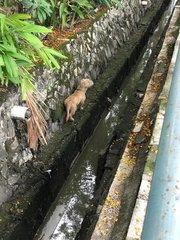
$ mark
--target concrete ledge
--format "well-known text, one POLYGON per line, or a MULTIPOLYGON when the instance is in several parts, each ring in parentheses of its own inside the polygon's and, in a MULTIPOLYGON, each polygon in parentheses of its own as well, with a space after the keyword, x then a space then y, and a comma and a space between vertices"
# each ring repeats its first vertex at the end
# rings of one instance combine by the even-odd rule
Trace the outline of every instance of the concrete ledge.
MULTIPOLYGON (((141 184, 137 199, 132 217, 127 236, 127 240, 131 240, 140 239, 142 231, 145 214, 146 211, 148 198, 151 184, 153 171, 157 153, 158 151, 158 146, 165 113, 168 96, 172 79, 172 75, 173 73, 177 55, 179 47, 180 47, 180 37, 178 37, 174 49, 174 51, 169 68, 165 84, 159 98, 160 99, 159 110, 158 114, 157 115, 155 125, 153 131, 149 148, 149 153, 147 158, 147 162, 145 166, 145 171, 144 171, 141 184)), ((176 8, 174 16, 178 16, 175 14, 179 14, 179 10, 176 8)))

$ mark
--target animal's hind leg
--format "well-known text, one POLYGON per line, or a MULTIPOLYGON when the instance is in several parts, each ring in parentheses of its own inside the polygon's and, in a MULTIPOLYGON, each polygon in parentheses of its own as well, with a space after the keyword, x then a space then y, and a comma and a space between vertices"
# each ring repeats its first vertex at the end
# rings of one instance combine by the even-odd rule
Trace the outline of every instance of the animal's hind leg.
POLYGON ((74 119, 71 115, 69 119, 72 121, 74 121, 74 119))
POLYGON ((74 121, 74 118, 73 117, 77 109, 77 107, 75 107, 71 109, 70 116, 70 120, 73 121, 74 121))

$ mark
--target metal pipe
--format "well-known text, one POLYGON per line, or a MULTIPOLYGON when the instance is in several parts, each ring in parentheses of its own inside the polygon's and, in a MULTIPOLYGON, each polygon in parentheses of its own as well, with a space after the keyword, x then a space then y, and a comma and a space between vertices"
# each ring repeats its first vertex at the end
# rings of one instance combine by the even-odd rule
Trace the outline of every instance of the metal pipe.
POLYGON ((168 101, 163 125, 156 162, 148 203, 142 235, 142 240, 180 240, 180 48, 179 48, 172 78, 172 82, 168 101))

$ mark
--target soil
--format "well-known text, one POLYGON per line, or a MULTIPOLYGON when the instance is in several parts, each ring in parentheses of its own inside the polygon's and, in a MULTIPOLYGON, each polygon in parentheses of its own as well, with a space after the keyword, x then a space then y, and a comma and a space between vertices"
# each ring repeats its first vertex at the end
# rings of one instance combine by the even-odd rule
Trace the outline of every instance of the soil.
POLYGON ((77 21, 72 27, 68 28, 61 29, 59 28, 54 28, 51 34, 47 35, 46 39, 43 41, 45 46, 56 48, 54 49, 58 49, 65 43, 66 43, 73 37, 77 34, 85 30, 95 22, 99 18, 105 13, 107 12, 108 8, 109 7, 103 6, 102 6, 98 8, 96 12, 93 16, 87 16, 87 18, 86 19, 77 21))

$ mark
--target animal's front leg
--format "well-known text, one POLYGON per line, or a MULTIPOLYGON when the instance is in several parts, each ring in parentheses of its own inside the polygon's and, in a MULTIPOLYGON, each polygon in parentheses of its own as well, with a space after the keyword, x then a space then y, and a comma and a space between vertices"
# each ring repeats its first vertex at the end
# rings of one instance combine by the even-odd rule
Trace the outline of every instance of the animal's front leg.
POLYGON ((81 101, 80 105, 80 109, 83 110, 84 109, 84 105, 85 99, 81 101))
POLYGON ((83 110, 84 105, 86 98, 84 95, 80 102, 80 109, 83 110))

